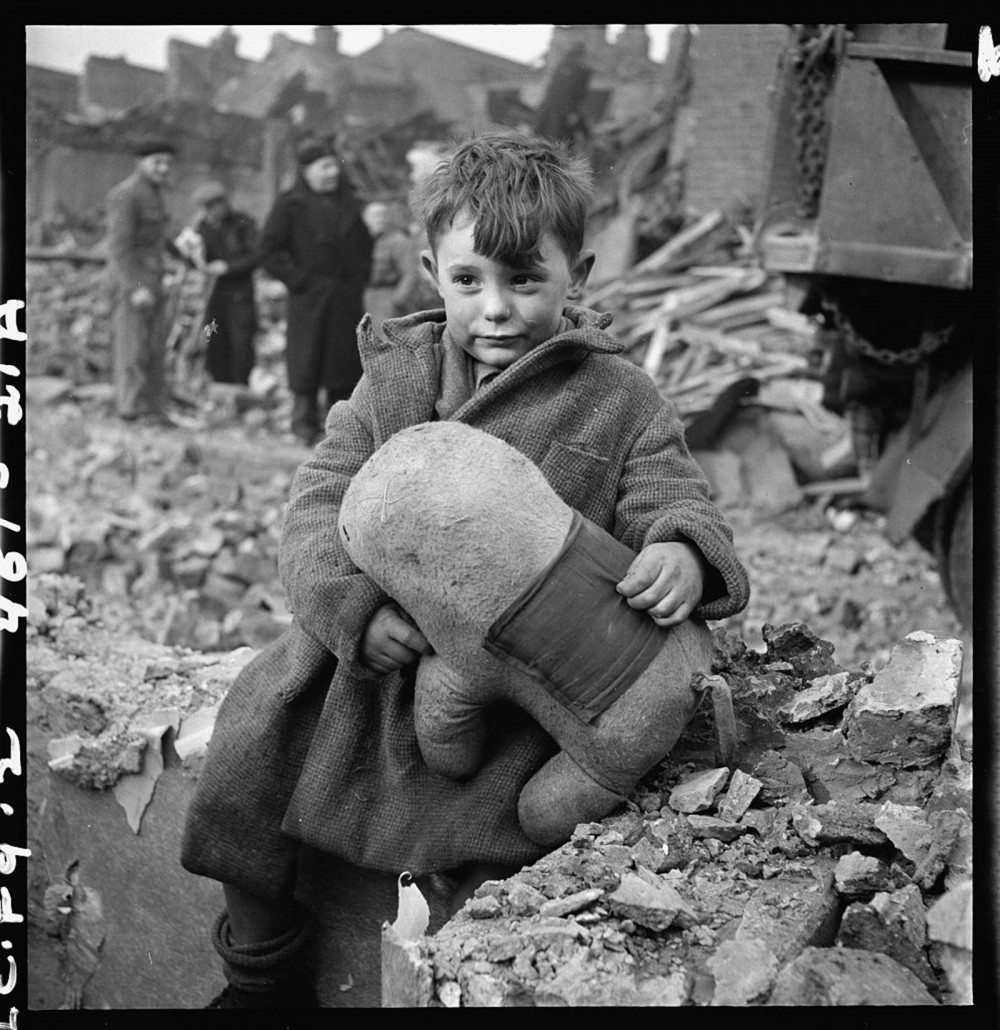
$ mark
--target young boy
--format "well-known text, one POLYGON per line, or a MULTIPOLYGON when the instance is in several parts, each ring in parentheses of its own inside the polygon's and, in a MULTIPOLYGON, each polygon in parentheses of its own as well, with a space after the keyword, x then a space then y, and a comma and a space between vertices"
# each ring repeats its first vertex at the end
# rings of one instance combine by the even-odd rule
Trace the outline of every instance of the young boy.
POLYGON ((311 990, 297 967, 305 936, 304 922, 291 904, 297 847, 302 842, 365 868, 416 875, 491 862, 514 870, 545 853, 523 834, 517 819, 517 796, 527 780, 558 748, 529 717, 511 706, 498 706, 491 718, 485 760, 476 774, 461 783, 430 773, 419 754, 413 724, 413 672, 428 643, 404 611, 347 560, 337 535, 337 508, 354 473, 381 444, 404 427, 436 419, 460 420, 502 438, 536 463, 562 498, 638 554, 618 591, 663 627, 695 615, 712 620, 738 612, 748 601, 747 577, 733 550, 731 531, 708 498, 707 483, 686 448, 681 422, 647 375, 620 355, 621 344, 605 332, 611 316, 566 304, 582 295, 595 255, 581 248, 592 180, 585 164, 547 141, 493 133, 462 144, 414 189, 413 207, 426 228, 430 249, 421 255, 445 308, 389 321, 376 335, 367 316, 358 329, 365 374, 350 399, 330 409, 325 439, 297 474, 285 522, 280 556, 283 580, 295 621, 288 631, 247 666, 224 700, 186 829, 182 862, 188 870, 223 882, 227 911, 217 920, 215 940, 230 984, 218 1004, 228 1007, 308 1004, 311 990))

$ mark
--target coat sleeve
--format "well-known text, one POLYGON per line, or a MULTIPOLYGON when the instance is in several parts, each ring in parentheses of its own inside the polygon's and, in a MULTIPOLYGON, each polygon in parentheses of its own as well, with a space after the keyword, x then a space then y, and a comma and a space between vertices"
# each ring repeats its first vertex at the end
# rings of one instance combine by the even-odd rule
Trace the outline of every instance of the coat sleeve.
POLYGON ((351 273, 360 283, 365 284, 369 281, 371 273, 374 245, 374 241, 359 213, 346 233, 345 245, 347 252, 351 257, 352 266, 351 273))
POLYGON ((324 441, 296 473, 284 521, 279 552, 279 570, 289 607, 304 629, 347 665, 351 674, 369 679, 377 675, 361 665, 359 650, 364 631, 376 609, 391 600, 377 584, 353 565, 339 540, 338 515, 342 499, 353 476, 374 450, 367 379, 362 377, 350 400, 335 403, 328 416, 324 441))
POLYGON ((650 543, 683 540, 696 545, 710 566, 701 601, 695 613, 703 619, 719 619, 740 612, 749 602, 749 584, 747 575, 735 552, 731 528, 710 499, 707 480, 690 454, 683 436, 683 426, 669 404, 663 404, 637 439, 628 456, 619 485, 614 536, 637 552, 650 543))
POLYGON ((271 275, 284 283, 292 293, 304 290, 308 283, 308 272, 295 262, 291 249, 292 243, 292 213, 291 206, 286 197, 278 197, 265 223, 260 240, 260 263, 271 275))
POLYGON ((227 259, 228 269, 227 276, 236 276, 253 270, 259 264, 258 235, 255 221, 249 216, 241 216, 239 223, 238 238, 240 251, 227 259))
POLYGON ((136 252, 136 236, 138 224, 138 215, 137 200, 132 189, 117 188, 108 195, 107 205, 108 239, 108 254, 131 289, 143 283, 148 277, 148 273, 138 262, 136 252))

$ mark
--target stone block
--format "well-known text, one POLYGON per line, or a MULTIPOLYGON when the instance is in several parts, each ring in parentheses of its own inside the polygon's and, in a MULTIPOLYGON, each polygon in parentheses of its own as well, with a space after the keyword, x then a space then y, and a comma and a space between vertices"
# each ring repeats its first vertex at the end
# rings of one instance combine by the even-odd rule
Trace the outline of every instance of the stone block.
POLYGON ((803 623, 796 622, 776 627, 766 622, 762 629, 762 635, 767 648, 767 656, 770 661, 784 661, 790 663, 799 676, 810 681, 818 677, 844 671, 833 659, 834 645, 820 638, 803 623))
POLYGON ((778 806, 790 803, 800 803, 810 800, 810 795, 801 770, 797 765, 775 750, 768 750, 763 753, 753 768, 753 774, 760 782, 759 800, 769 804, 778 806))
POLYGON ((971 880, 948 891, 937 900, 927 913, 928 937, 936 943, 938 958, 947 978, 954 1002, 961 1005, 973 1005, 973 939, 972 935, 973 913, 972 907, 973 891, 971 880))
POLYGON ((845 896, 854 897, 892 889, 893 883, 889 868, 877 858, 854 851, 842 856, 837 862, 834 875, 836 891, 845 896))
POLYGON ((758 940, 766 944, 781 965, 786 963, 807 946, 833 944, 843 904, 833 887, 833 862, 817 858, 807 871, 785 871, 758 886, 747 903, 735 937, 736 941, 758 940))
POLYGON ((696 773, 679 782, 672 790, 668 802, 671 808, 678 812, 687 813, 703 812, 711 808, 729 777, 729 770, 725 768, 715 768, 696 773))
POLYGON ((696 838, 713 839, 725 842, 730 842, 749 829, 737 822, 733 822, 709 816, 701 816, 693 813, 687 818, 696 838))
POLYGON ((913 884, 892 893, 877 893, 870 903, 855 902, 848 906, 842 918, 836 943, 842 946, 886 954, 911 971, 929 988, 937 987, 937 979, 928 961, 925 948, 927 941, 926 916, 919 887, 913 884))
POLYGON ((935 1005, 939 1004, 916 976, 887 955, 847 948, 824 948, 808 947, 779 973, 768 1006, 836 1006, 935 1005))
POLYGON ((910 634, 892 650, 888 664, 860 689, 848 707, 845 719, 845 734, 850 752, 857 760, 907 768, 926 765, 941 758, 950 744, 956 716, 962 664, 962 645, 958 639, 936 637, 918 630, 910 634))
POLYGON ((715 978, 715 990, 712 1000, 712 1006, 744 1006, 753 1004, 766 996, 774 983, 779 969, 778 960, 766 943, 757 939, 728 940, 719 945, 712 957, 708 959, 707 966, 715 978))
POLYGON ((730 778, 728 789, 718 806, 717 813, 720 819, 732 822, 740 819, 761 790, 761 781, 740 769, 734 769, 730 778))
POLYGON ((622 879, 620 887, 607 897, 608 907, 616 914, 654 931, 667 930, 679 917, 689 923, 697 921, 697 915, 675 890, 666 883, 656 886, 633 874, 627 873, 622 879))
POLYGON ((868 847, 883 847, 889 843, 889 838, 877 825, 877 818, 880 810, 876 805, 839 801, 818 805, 795 805, 790 808, 793 826, 802 838, 814 846, 847 843, 868 847))
POLYGON ((778 714, 782 722, 789 724, 797 724, 805 722, 847 705, 857 692, 864 681, 863 677, 852 675, 847 671, 818 677, 810 682, 810 686, 796 693, 790 701, 779 709, 778 714))

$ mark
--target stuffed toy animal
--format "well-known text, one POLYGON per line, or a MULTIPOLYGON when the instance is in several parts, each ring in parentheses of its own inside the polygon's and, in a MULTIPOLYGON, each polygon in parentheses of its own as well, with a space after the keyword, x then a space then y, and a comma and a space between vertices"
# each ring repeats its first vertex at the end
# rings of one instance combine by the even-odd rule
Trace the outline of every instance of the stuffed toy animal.
POLYGON ((459 422, 443 421, 412 426, 393 435, 359 470, 346 491, 339 517, 340 538, 352 561, 381 586, 417 625, 435 652, 420 659, 416 675, 414 713, 418 745, 431 770, 458 779, 471 774, 480 763, 489 704, 500 699, 514 703, 532 715, 562 749, 523 787, 517 808, 522 829, 535 842, 552 846, 567 841, 577 823, 600 819, 618 805, 644 774, 668 754, 697 708, 700 695, 693 683, 711 668, 712 638, 704 623, 693 618, 673 628, 659 628, 647 613, 631 609, 616 590, 635 554, 561 500, 532 461, 498 438, 459 422))

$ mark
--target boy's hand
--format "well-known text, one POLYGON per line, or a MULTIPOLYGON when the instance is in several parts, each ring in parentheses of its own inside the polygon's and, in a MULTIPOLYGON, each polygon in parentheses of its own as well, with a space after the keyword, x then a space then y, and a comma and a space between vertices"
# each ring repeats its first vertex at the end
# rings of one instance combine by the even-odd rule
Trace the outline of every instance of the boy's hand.
POLYGON ((705 559, 698 548, 692 544, 678 541, 651 544, 644 547, 631 564, 626 575, 617 585, 618 592, 627 599, 630 607, 648 611, 656 624, 665 627, 676 625, 687 619, 696 608, 702 596, 706 567, 705 559))
POLYGON ((395 605, 387 604, 376 610, 365 631, 360 648, 362 663, 373 671, 383 674, 397 670, 418 660, 421 655, 433 653, 430 644, 419 630, 404 618, 395 605))

